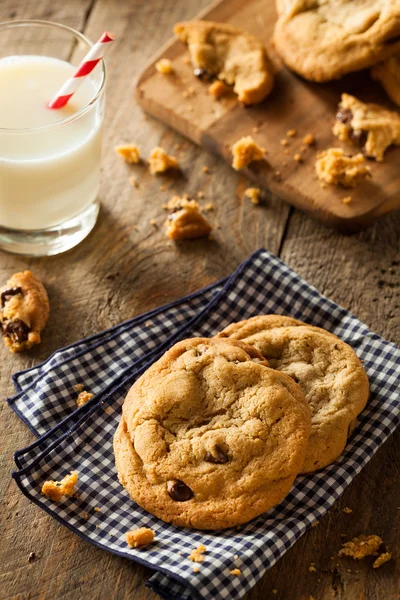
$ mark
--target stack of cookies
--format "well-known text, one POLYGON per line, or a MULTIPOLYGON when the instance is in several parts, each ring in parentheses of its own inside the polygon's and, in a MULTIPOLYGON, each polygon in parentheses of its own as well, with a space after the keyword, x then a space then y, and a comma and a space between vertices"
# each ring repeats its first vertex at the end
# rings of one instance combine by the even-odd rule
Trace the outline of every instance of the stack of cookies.
POLYGON ((354 427, 356 418, 366 404, 369 392, 368 378, 352 348, 330 333, 288 317, 265 315, 230 325, 215 338, 192 338, 179 342, 169 350, 136 381, 125 399, 121 420, 114 439, 114 449, 119 480, 135 502, 164 521, 178 526, 214 530, 242 524, 265 512, 285 498, 299 473, 309 473, 330 464, 341 454, 354 427))

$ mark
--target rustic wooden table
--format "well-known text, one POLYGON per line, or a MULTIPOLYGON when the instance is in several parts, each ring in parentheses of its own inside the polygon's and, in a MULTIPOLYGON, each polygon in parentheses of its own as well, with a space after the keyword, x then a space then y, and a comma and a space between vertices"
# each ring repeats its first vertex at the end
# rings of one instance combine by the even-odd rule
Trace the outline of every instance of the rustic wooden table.
MULTIPOLYGON (((151 571, 85 543, 26 500, 10 479, 14 451, 32 442, 32 436, 5 403, 6 396, 12 394, 11 374, 45 359, 55 349, 184 295, 228 274, 255 249, 263 246, 278 255, 319 290, 355 313, 374 330, 396 343, 400 337, 399 287, 400 253, 400 213, 393 214, 357 236, 345 237, 327 229, 272 196, 259 208, 241 198, 246 181, 221 162, 154 121, 145 117, 133 99, 134 82, 148 59, 170 36, 174 21, 192 18, 209 0, 68 0, 37 0, 33 4, 20 0, 0 0, 0 20, 35 18, 57 21, 81 30, 93 40, 107 27, 118 37, 108 57, 109 79, 104 151, 101 216, 93 233, 78 248, 54 258, 32 259, 0 254, 0 281, 4 281, 15 271, 30 268, 45 282, 50 296, 52 315, 41 346, 26 355, 13 356, 0 349, 2 407, 1 430, 1 491, 0 598, 15 600, 152 599, 157 596, 143 585, 151 571), (150 219, 163 220, 161 206, 173 193, 201 191, 214 205, 215 241, 195 241, 177 246, 166 239, 163 228, 151 226, 150 219), (136 190, 127 183, 131 172, 114 154, 113 145, 133 139, 146 153, 158 143, 171 150, 178 142, 181 146, 178 155, 186 178, 178 180, 151 177, 144 168, 132 169, 140 185, 136 190), (35 552, 37 559, 28 564, 29 552, 35 552), (210 175, 202 172, 204 164, 210 167, 210 175), (164 182, 169 189, 159 190, 164 182)), ((289 600, 309 599, 388 600, 400 597, 400 512, 399 508, 400 434, 394 434, 315 529, 310 529, 247 596, 247 600, 273 598, 289 600), (350 538, 361 533, 378 533, 394 552, 394 560, 374 571, 369 563, 332 559, 343 541, 342 532, 350 538), (317 573, 309 572, 310 562, 316 563, 317 573), (350 515, 342 513, 346 505, 354 509, 350 515)))

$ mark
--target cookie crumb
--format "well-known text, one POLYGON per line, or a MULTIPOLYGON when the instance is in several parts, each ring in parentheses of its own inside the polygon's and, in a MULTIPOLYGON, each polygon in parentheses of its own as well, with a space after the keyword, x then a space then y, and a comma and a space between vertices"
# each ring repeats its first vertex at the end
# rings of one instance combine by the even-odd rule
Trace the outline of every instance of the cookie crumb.
POLYGON ((315 142, 315 138, 313 134, 309 133, 305 135, 303 139, 303 143, 309 146, 313 145, 315 142))
POLYGON ((80 383, 75 385, 74 384, 73 388, 75 391, 79 393, 83 391, 84 387, 83 384, 80 383))
POLYGON ((281 139, 280 142, 280 144, 283 146, 287 146, 288 144, 288 140, 284 138, 285 139, 281 139))
POLYGON ((253 204, 258 205, 260 202, 260 198, 261 190, 258 188, 250 187, 252 188, 247 188, 244 192, 245 196, 250 199, 253 204))
POLYGON ((204 210, 208 211, 212 211, 214 210, 214 206, 213 203, 207 203, 204 208, 204 210))
POLYGON ((163 173, 171 169, 179 169, 179 164, 176 158, 167 154, 167 152, 161 147, 155 147, 151 152, 148 159, 151 174, 163 173))
POLYGON ((202 172, 207 174, 211 171, 209 171, 209 167, 207 166, 203 166, 202 168, 202 172))
POLYGON ((236 170, 246 167, 254 161, 259 161, 264 159, 265 149, 260 147, 251 136, 239 138, 232 147, 232 157, 233 155, 232 167, 236 170))
POLYGON ((133 176, 132 175, 129 179, 129 184, 133 187, 138 188, 139 186, 139 185, 135 177, 133 176))
POLYGON ((257 133, 259 132, 259 128, 260 127, 256 126, 252 128, 252 132, 256 134, 257 133))
POLYGON ((353 512, 351 508, 347 507, 346 506, 343 510, 343 513, 347 514, 351 514, 353 512))
POLYGON ((377 552, 383 541, 379 536, 375 535, 371 535, 367 536, 363 535, 355 538, 350 541, 345 543, 340 551, 339 550, 338 556, 348 556, 359 560, 364 558, 377 552))
POLYGON ((206 551, 206 547, 202 544, 200 544, 197 548, 192 550, 190 556, 189 554, 188 559, 194 562, 199 563, 204 561, 204 554, 206 551))
POLYGON ((364 166, 364 156, 360 153, 353 156, 346 156, 341 148, 329 148, 319 154, 318 158, 315 164, 316 172, 319 179, 328 183, 345 187, 356 187, 362 180, 371 175, 368 167, 364 166))
POLYGON ((294 160, 298 162, 302 162, 302 156, 298 153, 296 153, 293 158, 294 158, 294 160))
POLYGON ((236 553, 234 556, 235 561, 236 560, 240 558, 239 557, 236 553))
MULTIPOLYGON (((343 204, 347 204, 351 203, 352 199, 352 196, 347 196, 342 199, 343 204)), ((346 510, 343 511, 346 512, 346 510)))
POLYGON ((174 72, 174 69, 171 60, 167 58, 161 58, 155 65, 156 70, 160 73, 163 74, 170 74, 174 72))
POLYGON ((167 188, 166 184, 162 184, 161 186, 160 184, 159 190, 161 191, 165 191, 167 188))
POLYGON ((94 506, 94 511, 97 512, 101 512, 101 508, 97 506, 95 508, 94 506))
POLYGON ((272 592, 275 596, 278 592, 278 590, 277 589, 273 589, 272 592))
POLYGON ((81 391, 83 392, 80 392, 76 401, 77 406, 80 407, 84 406, 86 403, 94 397, 94 394, 86 391, 81 391))
POLYGON ((150 219, 150 223, 153 227, 157 228, 158 227, 157 222, 155 219, 150 219))
POLYGON ((197 191, 197 198, 202 199, 204 198, 204 193, 203 191, 199 191, 198 193, 197 191))
POLYGON ((139 150, 137 146, 133 144, 126 144, 122 145, 117 145, 114 149, 119 156, 126 162, 130 164, 138 164, 140 161, 140 154, 139 150))
POLYGON ((383 554, 382 552, 374 562, 372 566, 373 568, 377 568, 381 566, 383 564, 389 561, 392 557, 392 553, 388 552, 384 552, 383 554))
POLYGON ((291 129, 286 132, 286 135, 289 137, 295 137, 297 134, 297 130, 295 129, 291 129))
POLYGON ((241 575, 241 570, 237 568, 236 568, 230 571, 231 576, 232 575, 237 576, 241 575))
POLYGON ((311 572, 317 572, 317 570, 315 566, 315 563, 311 563, 308 569, 310 573, 311 572))
POLYGON ((154 540, 155 536, 155 532, 151 529, 143 527, 128 531, 125 535, 126 541, 131 548, 143 547, 149 544, 154 540))
POLYGON ((51 500, 58 501, 64 496, 72 496, 75 492, 75 487, 78 481, 78 471, 72 471, 71 473, 66 475, 61 481, 55 481, 51 480, 45 481, 42 486, 41 493, 51 499, 51 500))
POLYGON ((312 527, 317 527, 320 523, 318 520, 314 522, 313 523, 311 526, 312 527))
POLYGON ((168 203, 169 214, 166 223, 168 237, 175 240, 193 239, 208 236, 212 230, 211 226, 200 211, 198 203, 194 200, 190 200, 184 197, 174 196, 168 203))
POLYGON ((199 568, 196 566, 194 566, 192 570, 193 570, 194 573, 198 573, 199 572, 199 568))
POLYGON ((218 80, 215 80, 208 88, 208 93, 214 97, 214 98, 218 99, 222 97, 228 93, 229 89, 227 85, 222 81, 218 80))

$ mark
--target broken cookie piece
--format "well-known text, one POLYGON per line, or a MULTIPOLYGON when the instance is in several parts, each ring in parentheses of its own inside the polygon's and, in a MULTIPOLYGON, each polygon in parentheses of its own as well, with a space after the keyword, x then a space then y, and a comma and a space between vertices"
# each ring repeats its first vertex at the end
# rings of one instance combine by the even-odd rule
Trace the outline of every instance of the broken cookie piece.
POLYGON ((400 107, 400 54, 396 54, 388 59, 386 61, 375 66, 371 70, 371 74, 372 78, 380 82, 390 99, 400 107))
POLYGON ((346 94, 342 94, 341 101, 339 105, 335 123, 333 127, 333 134, 343 141, 351 141, 361 146, 367 157, 374 158, 378 161, 383 161, 384 154, 387 148, 392 145, 400 145, 400 114, 388 110, 377 104, 365 104, 353 96, 346 94))
POLYGON ((224 82, 219 80, 215 80, 208 88, 208 93, 212 96, 217 99, 221 98, 229 92, 229 88, 224 82))
POLYGON ((232 147, 232 157, 233 155, 232 167, 236 170, 246 167, 252 162, 263 160, 264 156, 265 150, 256 144, 254 140, 250 135, 239 139, 232 147))
POLYGON ((64 477, 61 481, 57 481, 49 480, 44 483, 41 490, 42 494, 55 501, 59 501, 63 496, 72 496, 75 492, 75 487, 78 481, 78 471, 74 471, 64 477))
POLYGON ((174 69, 171 60, 167 58, 161 58, 155 65, 155 67, 158 72, 162 74, 170 74, 174 72, 174 69))
POLYGON ((348 556, 354 559, 361 560, 367 556, 372 555, 376 553, 383 542, 383 541, 379 536, 375 535, 364 535, 354 538, 350 541, 345 543, 340 551, 339 550, 338 556, 348 556))
POLYGON ((331 184, 338 185, 348 188, 355 187, 364 179, 370 176, 370 172, 368 167, 364 166, 364 158, 362 154, 358 154, 354 156, 346 156, 341 148, 329 148, 319 154, 315 164, 317 176, 320 180, 331 184))
POLYGON ((81 407, 85 405, 88 401, 94 397, 94 394, 83 390, 79 394, 76 402, 78 407, 81 407))
POLYGON ((170 212, 166 222, 167 234, 171 239, 175 240, 193 239, 208 236, 212 230, 211 226, 199 210, 199 204, 194 200, 174 196, 167 206, 170 212))
POLYGON ((244 191, 244 196, 250 199, 253 204, 257 205, 260 203, 260 199, 261 191, 259 188, 252 187, 248 188, 244 191))
POLYGON ((179 165, 177 160, 175 157, 168 155, 166 151, 161 147, 155 147, 151 152, 148 159, 151 174, 163 173, 171 169, 179 169, 179 165))
POLYGON ((155 537, 155 533, 152 529, 143 527, 142 528, 138 528, 130 531, 126 533, 125 537, 128 544, 131 548, 143 547, 149 544, 153 541, 155 537))
POLYGON ((49 302, 46 290, 40 281, 29 271, 14 274, 0 291, 1 302, 0 307, 0 325, 5 344, 11 352, 22 352, 41 342, 41 334, 47 322, 49 315, 49 302))
POLYGON ((140 161, 140 154, 139 150, 137 146, 133 144, 126 144, 120 145, 115 147, 116 153, 126 162, 130 164, 138 164, 140 161))
POLYGON ((217 78, 231 86, 241 102, 246 105, 256 104, 262 101, 272 90, 274 81, 273 69, 265 49, 260 40, 228 24, 203 21, 189 21, 175 24, 174 31, 177 37, 188 46, 189 52, 195 75, 203 79, 209 79, 217 78))
POLYGON ((384 552, 379 555, 376 559, 372 565, 374 569, 379 567, 389 561, 392 557, 392 553, 388 552, 384 552))

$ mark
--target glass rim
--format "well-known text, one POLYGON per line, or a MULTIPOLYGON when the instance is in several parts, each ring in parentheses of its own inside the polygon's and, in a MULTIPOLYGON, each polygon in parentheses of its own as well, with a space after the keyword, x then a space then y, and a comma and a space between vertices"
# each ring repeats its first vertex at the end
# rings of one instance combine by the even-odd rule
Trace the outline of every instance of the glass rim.
MULTIPOLYGON (((49 125, 42 125, 37 127, 21 128, 14 128, 0 127, 0 133, 7 133, 24 134, 44 131, 48 131, 75 121, 88 112, 96 103, 104 91, 106 79, 106 65, 103 57, 100 62, 102 66, 102 77, 99 88, 93 98, 82 108, 72 115, 49 125)), ((22 20, 4 21, 0 23, 0 31, 4 29, 8 29, 26 26, 41 26, 62 29, 85 43, 91 48, 94 46, 94 43, 82 33, 69 26, 51 21, 35 19, 24 19, 22 20)))

